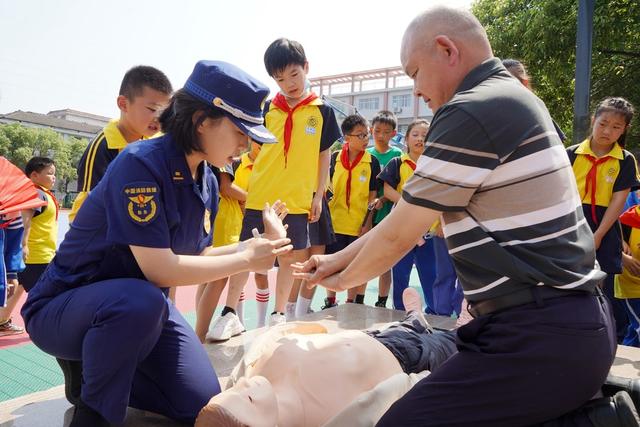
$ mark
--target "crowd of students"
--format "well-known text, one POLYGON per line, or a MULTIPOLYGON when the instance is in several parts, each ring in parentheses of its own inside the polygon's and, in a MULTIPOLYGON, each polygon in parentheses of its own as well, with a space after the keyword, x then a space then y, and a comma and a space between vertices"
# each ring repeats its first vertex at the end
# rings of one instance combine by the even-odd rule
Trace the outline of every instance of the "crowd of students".
MULTIPOLYGON (((294 243, 294 251, 278 262, 275 310, 267 317, 270 294, 267 272, 253 272, 256 285, 257 326, 277 324, 309 313, 314 291, 292 277, 289 264, 306 260, 311 255, 340 251, 382 221, 401 197, 403 184, 410 178, 424 149, 430 122, 423 120, 412 121, 405 133, 406 153, 390 143, 397 133, 398 121, 391 111, 379 111, 370 123, 358 113, 344 118, 340 127, 332 109, 310 90, 306 78, 309 66, 303 47, 296 41, 278 38, 265 52, 265 66, 282 91, 263 108, 267 128, 278 137, 278 144, 263 147, 253 140, 247 152, 221 169, 214 169, 220 188, 220 204, 213 226, 214 246, 224 246, 247 238, 260 219, 260 205, 280 198, 288 206, 288 234, 294 243), (343 144, 331 153, 331 147, 341 139, 343 144)), ((592 133, 583 143, 568 148, 587 219, 597 242, 598 262, 607 275, 603 288, 614 306, 619 342, 638 346, 640 332, 640 293, 634 288, 640 281, 640 262, 633 228, 639 224, 635 191, 639 186, 635 159, 624 147, 625 135, 633 115, 633 107, 622 98, 606 98, 594 111, 592 133), (624 204, 624 216, 618 218, 624 204)), ((173 88, 166 75, 151 66, 137 66, 125 73, 117 100, 121 118, 111 121, 89 145, 78 165, 78 192, 70 217, 72 221, 90 191, 99 183, 112 159, 129 143, 154 136, 159 130, 158 115, 166 106, 173 88)), ((5 260, 9 280, 15 290, 0 314, 0 335, 24 332, 21 327, 11 323, 11 313, 23 291, 34 285, 55 253, 58 206, 52 191, 55 181, 55 165, 52 159, 35 157, 25 171, 34 181, 49 204, 41 211, 28 211, 6 228, 5 260), (14 260, 26 260, 26 269, 14 260)), ((416 267, 428 313, 459 316, 463 297, 439 223, 435 223, 392 270, 379 276, 377 307, 386 307, 391 288, 394 308, 403 310, 401 294, 408 285, 412 267, 416 267)), ((195 329, 200 340, 223 341, 244 331, 244 289, 250 273, 243 273, 199 286, 196 296, 197 319, 195 329), (223 310, 212 324, 213 315, 224 288, 229 285, 223 310)), ((523 63, 510 58, 502 63, 524 86, 531 88, 531 80, 523 63)), ((366 283, 349 291, 344 302, 364 304, 366 283)), ((327 290, 322 310, 338 305, 335 292, 327 290)), ((566 138, 556 124, 561 139, 566 138)))

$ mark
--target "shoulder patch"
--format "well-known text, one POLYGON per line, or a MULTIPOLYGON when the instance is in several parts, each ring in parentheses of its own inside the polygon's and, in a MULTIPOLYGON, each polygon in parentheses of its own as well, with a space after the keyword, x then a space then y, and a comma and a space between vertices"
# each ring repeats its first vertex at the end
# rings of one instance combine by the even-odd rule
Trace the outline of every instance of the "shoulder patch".
POLYGON ((158 215, 158 204, 159 189, 157 183, 151 182, 137 182, 124 185, 122 192, 125 208, 130 219, 134 222, 141 225, 146 225, 152 222, 158 215))

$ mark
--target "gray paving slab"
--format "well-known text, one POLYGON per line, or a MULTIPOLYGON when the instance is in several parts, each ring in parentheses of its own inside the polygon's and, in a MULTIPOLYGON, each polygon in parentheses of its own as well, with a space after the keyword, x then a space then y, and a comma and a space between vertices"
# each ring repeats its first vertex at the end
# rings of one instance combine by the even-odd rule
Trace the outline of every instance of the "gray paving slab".
MULTIPOLYGON (((58 386, 46 391, 35 393, 1 403, 0 408, 0 427, 67 427, 72 415, 72 406, 65 400, 63 386, 58 386)), ((310 314, 299 320, 321 322, 330 333, 346 329, 364 329, 379 328, 391 322, 403 319, 404 312, 366 306, 347 304, 327 310, 310 314)), ((222 344, 205 344, 207 351, 224 387, 226 378, 248 349, 253 341, 263 330, 251 330, 222 344)), ((631 378, 640 378, 640 349, 620 346, 611 372, 616 375, 631 378)), ((133 409, 129 409, 124 427, 170 427, 183 425, 159 415, 133 409)), ((455 320, 439 316, 427 316, 430 323, 436 328, 448 330, 455 327, 455 320)))

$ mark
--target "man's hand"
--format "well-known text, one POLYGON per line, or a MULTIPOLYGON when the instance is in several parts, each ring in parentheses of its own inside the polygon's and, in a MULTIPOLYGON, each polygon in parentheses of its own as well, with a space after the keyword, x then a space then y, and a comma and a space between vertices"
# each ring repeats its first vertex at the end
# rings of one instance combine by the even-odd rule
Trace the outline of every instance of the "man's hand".
POLYGON ((265 232, 263 237, 270 240, 275 240, 285 238, 287 234, 286 231, 288 226, 283 225, 282 221, 288 213, 288 209, 286 208, 286 204, 278 200, 271 207, 267 202, 262 212, 264 228, 265 232))
POLYGON ((291 265, 293 269, 293 276, 298 279, 302 279, 307 281, 307 287, 310 289, 322 281, 331 276, 342 271, 350 262, 344 257, 336 257, 337 254, 332 254, 328 255, 313 255, 306 261, 302 263, 295 263, 291 265))
POLYGON ((29 255, 29 247, 26 245, 25 244, 22 248, 22 251, 23 261, 26 262, 29 255))
POLYGON ((322 193, 316 193, 312 201, 310 214, 309 219, 309 223, 313 223, 318 221, 322 212, 322 200, 323 196, 322 193))
POLYGON ((622 256, 622 263, 624 268, 629 271, 632 275, 636 276, 640 276, 640 261, 625 253, 623 253, 622 256))

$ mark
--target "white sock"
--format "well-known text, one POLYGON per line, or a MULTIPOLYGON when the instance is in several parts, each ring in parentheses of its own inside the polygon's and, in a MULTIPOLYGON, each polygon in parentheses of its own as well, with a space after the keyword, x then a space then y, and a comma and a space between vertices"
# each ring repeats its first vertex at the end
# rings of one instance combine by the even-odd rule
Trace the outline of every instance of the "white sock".
POLYGON ((304 297, 302 295, 298 295, 295 311, 295 318, 299 318, 307 314, 309 308, 312 300, 304 297))
POLYGON ((287 318, 287 320, 289 320, 295 317, 296 309, 296 303, 294 302, 287 302, 285 309, 285 314, 287 318))
POLYGON ((266 323, 266 315, 268 307, 270 293, 268 289, 260 290, 262 289, 256 289, 257 316, 257 328, 264 327, 266 323))
POLYGON ((241 322, 242 323, 244 324, 244 307, 245 295, 243 290, 236 308, 236 314, 241 322))

